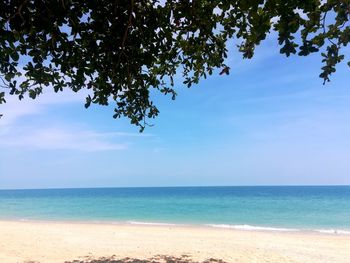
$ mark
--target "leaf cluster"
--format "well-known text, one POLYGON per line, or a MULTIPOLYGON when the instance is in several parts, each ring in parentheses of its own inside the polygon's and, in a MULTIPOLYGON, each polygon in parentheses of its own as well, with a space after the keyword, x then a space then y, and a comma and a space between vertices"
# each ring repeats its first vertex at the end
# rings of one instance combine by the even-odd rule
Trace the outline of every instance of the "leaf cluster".
POLYGON ((350 0, 217 0, 121 0, 117 1, 99 0, 80 1, 76 0, 6 0, 0 2, 0 89, 0 104, 5 102, 5 90, 21 99, 26 95, 34 99, 43 92, 43 88, 52 87, 57 92, 70 89, 76 92, 82 89, 91 90, 84 106, 89 107, 92 103, 102 105, 115 104, 114 119, 124 116, 143 130, 147 124, 147 119, 156 117, 159 112, 151 98, 151 91, 156 90, 175 99, 174 78, 181 74, 184 84, 189 87, 210 75, 217 69, 222 69, 221 73, 229 74, 229 68, 225 63, 228 40, 234 38, 239 40, 238 48, 244 58, 251 58, 254 54, 255 47, 263 41, 271 31, 277 32, 281 53, 287 56, 294 54, 305 56, 317 52, 321 53, 323 65, 320 76, 325 83, 336 69, 336 65, 344 59, 343 51, 350 40, 349 16, 350 8, 350 0))

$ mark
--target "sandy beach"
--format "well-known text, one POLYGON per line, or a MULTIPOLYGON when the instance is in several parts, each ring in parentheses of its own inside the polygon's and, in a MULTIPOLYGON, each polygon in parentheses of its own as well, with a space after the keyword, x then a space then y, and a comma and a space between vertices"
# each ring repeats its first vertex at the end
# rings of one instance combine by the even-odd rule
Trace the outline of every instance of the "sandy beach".
POLYGON ((350 236, 342 235, 320 234, 303 232, 275 232, 245 231, 200 227, 109 224, 76 223, 56 222, 28 222, 0 221, 0 262, 8 263, 21 262, 85 262, 107 263, 111 262, 139 262, 132 259, 149 260, 156 257, 161 262, 201 262, 212 259, 206 262, 273 262, 328 263, 333 262, 348 263, 350 259, 350 236), (165 256, 174 257, 168 261, 164 260, 165 256), (122 261, 117 261, 117 259, 125 259, 122 261), (128 260, 124 258, 132 258, 128 260))

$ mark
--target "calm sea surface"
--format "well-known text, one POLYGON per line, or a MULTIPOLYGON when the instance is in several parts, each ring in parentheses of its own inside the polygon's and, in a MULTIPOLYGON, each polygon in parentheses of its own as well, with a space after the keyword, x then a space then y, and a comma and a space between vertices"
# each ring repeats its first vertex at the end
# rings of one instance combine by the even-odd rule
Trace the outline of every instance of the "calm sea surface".
POLYGON ((0 219, 35 220, 55 220, 113 222, 125 222, 137 224, 147 224, 152 223, 209 225, 217 227, 276 230, 312 230, 326 232, 350 233, 350 186, 307 186, 269 187, 186 187, 152 188, 112 188, 78 189, 24 190, 0 190, 0 219))

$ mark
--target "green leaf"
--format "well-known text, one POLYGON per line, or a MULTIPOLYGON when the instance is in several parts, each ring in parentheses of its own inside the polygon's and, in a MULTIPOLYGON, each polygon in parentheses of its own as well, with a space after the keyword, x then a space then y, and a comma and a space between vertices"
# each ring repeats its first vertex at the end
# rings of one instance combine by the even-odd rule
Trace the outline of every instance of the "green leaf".
MULTIPOLYGON (((150 97, 153 89, 175 98, 175 92, 165 87, 174 85, 174 79, 182 78, 179 82, 189 87, 198 83, 214 72, 233 65, 225 65, 226 59, 233 64, 235 60, 228 59, 227 47, 232 46, 232 38, 239 39, 238 49, 244 58, 250 59, 255 55, 256 49, 270 33, 278 36, 277 44, 271 46, 287 56, 297 55, 306 57, 312 53, 319 53, 323 64, 320 76, 324 81, 328 81, 347 52, 342 52, 350 40, 349 10, 346 1, 286 0, 218 1, 209 0, 193 1, 180 1, 164 0, 164 4, 160 5, 154 0, 143 1, 45 1, 45 9, 40 1, 29 1, 22 9, 21 15, 18 15, 18 1, 5 1, 4 8, 0 6, 0 21, 8 21, 8 25, 1 27, 0 40, 0 69, 5 81, 11 83, 15 78, 18 82, 17 88, 13 85, 10 95, 18 95, 20 99, 26 94, 35 99, 41 91, 41 86, 51 86, 57 92, 67 88, 76 91, 88 88, 93 94, 86 99, 85 107, 89 107, 91 103, 106 105, 113 99, 116 105, 115 118, 124 116, 143 130, 147 118, 155 118, 158 113, 150 97), (332 12, 324 23, 327 12, 332 12), (24 78, 17 77, 23 71, 24 78)), ((226 70, 222 75, 227 76, 230 70, 226 70)))
POLYGON ((10 53, 11 58, 15 61, 18 61, 19 59, 19 54, 16 52, 12 52, 14 53, 10 53))

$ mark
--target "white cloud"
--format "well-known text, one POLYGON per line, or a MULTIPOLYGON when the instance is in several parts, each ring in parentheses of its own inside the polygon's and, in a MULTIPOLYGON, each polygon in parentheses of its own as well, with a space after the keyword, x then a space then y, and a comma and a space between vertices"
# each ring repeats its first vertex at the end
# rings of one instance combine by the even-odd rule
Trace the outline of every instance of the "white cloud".
POLYGON ((63 150, 95 151, 116 150, 122 150, 128 148, 125 138, 152 136, 148 134, 129 133, 121 132, 100 132, 87 127, 83 124, 79 124, 69 125, 64 122, 57 124, 57 120, 53 125, 54 119, 46 118, 45 123, 39 126, 23 125, 22 119, 41 114, 45 114, 50 106, 61 104, 78 103, 83 104, 87 93, 82 92, 76 93, 69 90, 56 94, 52 90, 41 95, 36 99, 24 98, 21 102, 14 96, 7 96, 7 103, 0 106, 0 111, 4 116, 0 121, 0 148, 21 149, 63 150))
POLYGON ((127 145, 124 143, 115 143, 112 137, 112 140, 109 134, 75 128, 63 127, 52 127, 50 128, 34 129, 30 128, 14 133, 0 134, 0 147, 2 147, 36 149, 57 150, 71 150, 92 151, 115 150, 127 149, 127 145))
POLYGON ((51 90, 42 94, 34 100, 26 97, 21 101, 19 101, 18 97, 9 95, 6 96, 7 103, 0 105, 0 113, 4 115, 0 120, 0 127, 1 129, 6 126, 11 125, 21 118, 30 115, 39 114, 45 111, 46 107, 57 104, 61 104, 79 102, 83 104, 84 103, 84 99, 88 94, 83 92, 75 93, 70 89, 56 94, 51 90))

